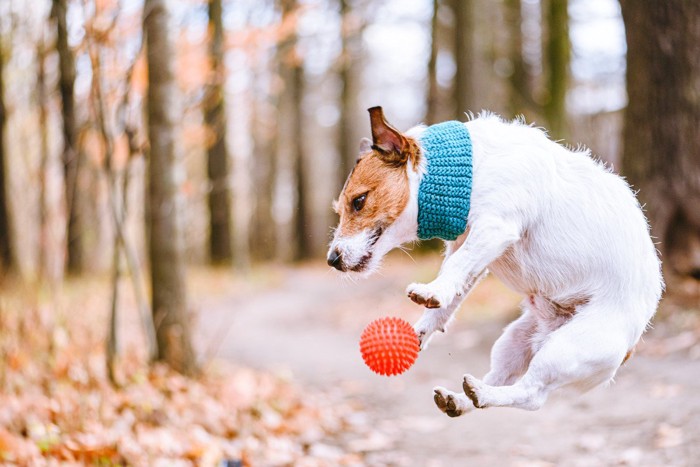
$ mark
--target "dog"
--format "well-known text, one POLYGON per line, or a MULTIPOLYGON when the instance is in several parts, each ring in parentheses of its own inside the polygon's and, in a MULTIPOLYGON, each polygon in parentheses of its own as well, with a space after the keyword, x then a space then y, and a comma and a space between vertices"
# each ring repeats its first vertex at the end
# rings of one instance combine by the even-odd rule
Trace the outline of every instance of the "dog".
POLYGON ((436 278, 428 284, 413 283, 405 289, 409 299, 426 309, 414 326, 423 351, 435 331, 444 331, 465 297, 489 271, 524 297, 520 317, 508 325, 492 347, 489 372, 481 379, 465 374, 461 391, 454 392, 442 387, 434 387, 434 401, 440 410, 453 418, 486 407, 509 407, 538 411, 552 391, 565 386, 587 390, 612 381, 618 368, 626 361, 654 315, 664 287, 658 254, 649 232, 648 223, 628 183, 591 157, 589 149, 569 149, 549 139, 545 132, 518 119, 509 123, 492 113, 482 113, 466 122, 450 122, 429 127, 419 125, 402 134, 385 120, 381 107, 369 108, 372 139, 363 138, 356 163, 333 207, 340 217, 326 258, 329 265, 343 272, 367 275, 376 270, 387 252, 403 244, 432 236, 445 240, 444 260, 436 278))

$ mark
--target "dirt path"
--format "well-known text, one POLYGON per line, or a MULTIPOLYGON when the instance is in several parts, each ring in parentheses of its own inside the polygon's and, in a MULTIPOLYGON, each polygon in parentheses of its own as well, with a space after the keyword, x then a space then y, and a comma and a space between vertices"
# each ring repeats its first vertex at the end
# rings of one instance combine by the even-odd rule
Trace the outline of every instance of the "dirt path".
POLYGON ((398 314, 413 322, 421 311, 403 296, 404 287, 413 280, 427 280, 437 269, 437 259, 420 260, 415 263, 393 256, 381 275, 355 283, 347 281, 321 267, 276 270, 274 278, 239 286, 200 301, 202 335, 205 342, 215 342, 220 357, 265 370, 288 372, 299 382, 322 391, 341 391, 348 400, 361 404, 379 434, 372 439, 354 445, 355 449, 372 452, 368 462, 378 465, 450 466, 454 465, 499 466, 582 465, 685 466, 700 465, 700 347, 689 332, 678 335, 672 324, 660 325, 648 335, 639 353, 619 371, 616 384, 581 396, 568 393, 556 394, 538 413, 499 408, 484 410, 451 420, 436 409, 432 400, 432 386, 459 387, 463 373, 483 374, 487 370, 489 349, 506 321, 505 314, 512 314, 516 299, 490 278, 467 302, 448 334, 437 336, 412 369, 400 377, 386 378, 373 375, 362 363, 357 342, 364 325, 376 317, 398 314), (488 311, 492 305, 503 310, 495 314, 488 311))

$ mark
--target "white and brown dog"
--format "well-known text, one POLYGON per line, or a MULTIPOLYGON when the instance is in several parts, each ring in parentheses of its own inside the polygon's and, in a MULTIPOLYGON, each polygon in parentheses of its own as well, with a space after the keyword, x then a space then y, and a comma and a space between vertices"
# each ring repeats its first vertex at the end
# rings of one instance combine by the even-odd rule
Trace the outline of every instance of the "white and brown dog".
POLYGON ((438 277, 428 284, 409 284, 407 294, 414 302, 427 308, 414 327, 424 349, 434 331, 443 331, 457 308, 488 270, 524 297, 521 316, 507 327, 491 349, 491 370, 481 379, 465 374, 462 393, 436 387, 434 397, 437 407, 450 416, 458 416, 477 408, 504 406, 533 410, 540 408, 552 390, 570 385, 586 390, 611 381, 620 365, 627 359, 654 314, 663 289, 659 260, 640 206, 625 181, 591 158, 588 150, 572 151, 550 140, 543 131, 518 121, 508 123, 489 113, 447 129, 457 133, 431 132, 432 127, 418 126, 403 134, 387 124, 379 107, 370 108, 373 141, 363 139, 358 160, 333 208, 341 216, 328 252, 328 264, 343 272, 372 273, 389 250, 420 238, 426 211, 439 223, 426 233, 446 239, 445 258, 438 277), (453 180, 464 189, 456 191, 425 182, 434 169, 439 183, 453 180), (430 151, 446 151, 457 158, 454 173, 449 170, 451 158, 438 160, 430 151), (455 207, 464 206, 462 227, 454 225, 455 207), (440 226, 441 211, 448 225, 440 226), (453 137, 457 148, 450 153, 453 137))

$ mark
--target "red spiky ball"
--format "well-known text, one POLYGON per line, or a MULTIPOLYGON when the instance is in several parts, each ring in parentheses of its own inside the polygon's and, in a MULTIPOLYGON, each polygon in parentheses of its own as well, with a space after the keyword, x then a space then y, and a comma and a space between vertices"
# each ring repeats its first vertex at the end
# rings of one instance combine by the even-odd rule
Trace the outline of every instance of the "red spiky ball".
POLYGON ((360 350, 365 364, 374 372, 381 375, 390 376, 401 374, 411 367, 416 360, 419 352, 419 340, 411 325, 406 321, 397 317, 386 317, 372 321, 364 330, 360 339, 360 350))

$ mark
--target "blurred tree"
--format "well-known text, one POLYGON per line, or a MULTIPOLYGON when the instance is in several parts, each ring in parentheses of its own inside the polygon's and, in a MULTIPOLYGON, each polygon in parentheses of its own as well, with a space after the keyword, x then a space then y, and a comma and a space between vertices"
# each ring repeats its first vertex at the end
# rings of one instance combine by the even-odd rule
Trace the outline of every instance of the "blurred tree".
POLYGON ((91 119, 98 131, 101 144, 100 165, 107 182, 108 204, 113 226, 112 296, 106 343, 106 365, 108 378, 114 384, 118 384, 115 368, 118 357, 118 345, 120 285, 125 265, 131 278, 134 294, 144 328, 147 345, 147 354, 150 362, 157 357, 156 334, 153 317, 149 307, 146 289, 143 284, 140 262, 128 234, 126 226, 128 215, 130 169, 141 153, 141 146, 136 139, 136 123, 128 110, 130 106, 134 88, 134 73, 143 47, 143 34, 139 39, 139 47, 130 62, 120 56, 121 60, 110 61, 110 65, 124 61, 128 64, 123 73, 119 73, 121 89, 117 90, 109 85, 110 68, 104 64, 104 58, 119 50, 117 37, 121 34, 118 28, 120 11, 113 12, 110 23, 94 20, 103 16, 105 4, 98 0, 94 0, 91 4, 85 3, 85 16, 90 18, 84 38, 84 42, 91 66, 92 85, 88 101, 91 119), (126 142, 127 148, 120 146, 120 141, 126 142))
POLYGON ((6 61, 6 51, 4 45, 3 37, 0 36, 0 270, 10 270, 13 266, 13 261, 9 212, 9 197, 7 192, 8 188, 7 183, 7 165, 5 147, 5 131, 7 116, 7 108, 5 102, 4 70, 6 61))
POLYGON ((209 54, 212 71, 204 103, 205 124, 213 137, 213 141, 207 149, 207 172, 210 185, 208 196, 208 201, 210 220, 209 254, 213 264, 230 264, 232 260, 232 250, 229 161, 227 146, 227 122, 224 97, 224 86, 226 79, 226 75, 224 63, 224 31, 222 21, 222 0, 209 0, 208 6, 210 39, 209 46, 209 54))
POLYGON ((549 133, 554 139, 565 139, 568 132, 566 102, 566 95, 569 81, 568 72, 570 57, 570 42, 568 30, 568 0, 544 0, 546 32, 545 54, 546 80, 546 86, 547 94, 544 105, 544 112, 548 127, 549 133))
POLYGON ((252 198, 254 205, 252 212, 249 244, 251 256, 257 260, 269 260, 274 258, 275 254, 276 233, 275 222, 272 211, 277 163, 275 155, 277 151, 275 134, 277 129, 276 117, 270 114, 276 106, 277 96, 266 88, 261 91, 259 87, 265 87, 270 81, 264 77, 270 73, 269 67, 265 64, 254 71, 255 75, 253 90, 257 91, 252 103, 252 135, 254 147, 252 165, 253 186, 256 194, 252 198))
POLYGON ((183 180, 183 169, 176 145, 176 122, 180 117, 179 98, 174 66, 175 53, 173 24, 168 0, 146 0, 144 7, 144 32, 146 39, 148 78, 147 106, 149 145, 149 219, 152 298, 152 309, 156 332, 159 360, 163 360, 176 370, 188 375, 196 372, 196 363, 190 335, 185 270, 185 245, 181 194, 179 185, 183 180))
POLYGON ((297 24, 299 13, 298 0, 280 0, 282 12, 282 26, 285 35, 279 44, 279 74, 283 86, 279 103, 279 125, 277 146, 280 158, 287 158, 291 165, 292 182, 295 199, 291 222, 293 233, 292 248, 290 252, 283 254, 297 260, 309 257, 311 253, 309 238, 310 228, 306 174, 303 146, 304 132, 303 100, 305 83, 303 60, 298 49, 297 24))
POLYGON ((472 0, 452 0, 452 7, 455 19, 454 28, 454 51, 456 68, 454 86, 454 118, 463 120, 465 112, 469 111, 473 102, 473 81, 471 73, 474 61, 474 50, 472 8, 473 7, 472 0))
POLYGON ((428 74, 428 84, 426 108, 426 113, 423 121, 427 124, 436 124, 439 101, 439 91, 437 77, 437 59, 439 47, 438 34, 439 27, 438 14, 439 4, 438 0, 433 0, 432 4, 431 31, 431 40, 430 51, 427 74, 428 74))
POLYGON ((59 87, 62 104, 63 134, 64 142, 63 155, 67 226, 66 236, 67 244, 67 253, 66 268, 69 273, 77 274, 82 272, 84 266, 83 261, 83 252, 78 199, 79 193, 77 189, 81 158, 77 145, 78 137, 78 130, 75 106, 74 87, 76 72, 74 54, 68 42, 68 27, 67 22, 68 0, 53 0, 51 16, 56 23, 57 32, 56 43, 59 59, 59 87))
POLYGON ((700 2, 684 0, 671 0, 660 2, 621 0, 622 12, 625 24, 627 43, 627 84, 628 102, 625 117, 622 169, 631 184, 638 190, 640 202, 644 205, 651 224, 652 234, 659 240, 669 293, 679 292, 675 279, 685 276, 700 280, 700 21, 700 2))
POLYGON ((520 115, 530 116, 538 107, 534 100, 531 85, 531 78, 530 73, 523 56, 523 40, 522 23, 523 21, 521 0, 506 0, 505 5, 506 22, 509 32, 509 41, 508 50, 511 69, 508 82, 509 88, 508 104, 510 117, 514 117, 520 115))
POLYGON ((47 189, 50 152, 48 129, 48 108, 49 102, 46 78, 46 62, 49 51, 43 37, 37 46, 37 71, 36 96, 39 115, 40 151, 39 182, 40 186, 39 205, 39 252, 38 256, 39 274, 44 279, 56 280, 59 278, 51 278, 51 273, 49 265, 49 202, 47 189))
POLYGON ((353 67, 358 53, 358 33, 353 14, 350 9, 348 0, 338 0, 341 18, 341 53, 339 59, 339 68, 338 72, 341 89, 339 108, 340 114, 338 126, 338 140, 340 163, 338 167, 338 191, 343 188, 344 183, 354 164, 357 157, 357 150, 358 140, 354 132, 353 118, 355 111, 355 104, 358 90, 353 67))

